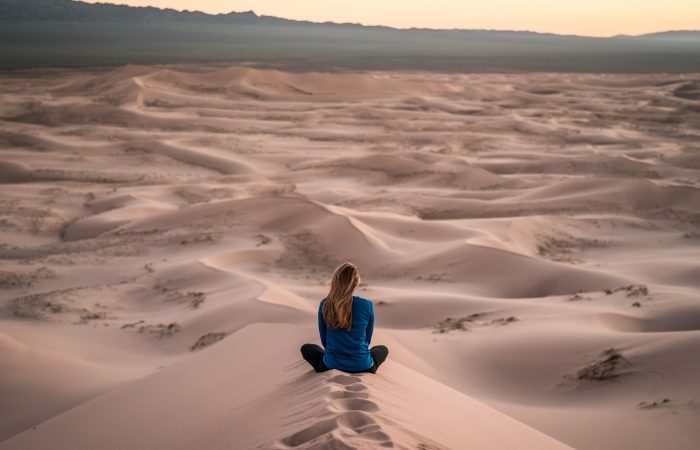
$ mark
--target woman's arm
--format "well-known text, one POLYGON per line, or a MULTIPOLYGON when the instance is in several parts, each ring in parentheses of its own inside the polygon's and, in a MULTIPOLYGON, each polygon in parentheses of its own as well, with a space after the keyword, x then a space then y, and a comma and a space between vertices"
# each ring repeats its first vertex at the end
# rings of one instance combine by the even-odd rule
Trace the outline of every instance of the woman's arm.
POLYGON ((319 306, 318 315, 318 325, 320 337, 322 345, 325 350, 326 344, 326 325, 323 319, 323 313, 322 311, 323 301, 322 301, 319 306))
POLYGON ((367 327, 366 332, 366 336, 365 340, 368 346, 369 346, 372 337, 374 325, 374 309, 373 304, 370 300, 369 305, 370 305, 369 310, 370 313, 367 327))

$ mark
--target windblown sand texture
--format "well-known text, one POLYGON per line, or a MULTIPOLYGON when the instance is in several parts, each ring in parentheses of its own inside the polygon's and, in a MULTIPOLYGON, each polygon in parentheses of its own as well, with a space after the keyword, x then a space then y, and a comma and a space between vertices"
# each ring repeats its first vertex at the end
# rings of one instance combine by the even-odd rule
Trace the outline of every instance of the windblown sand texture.
POLYGON ((700 76, 519 74, 461 75, 415 73, 288 73, 239 67, 210 71, 129 66, 112 71, 14 72, 0 77, 0 450, 14 449, 472 449, 691 450, 700 439, 700 76), (363 282, 355 293, 374 301, 377 318, 373 343, 390 347, 390 357, 377 374, 313 373, 298 352, 303 342, 317 342, 316 311, 334 267, 346 259, 360 266, 363 282))

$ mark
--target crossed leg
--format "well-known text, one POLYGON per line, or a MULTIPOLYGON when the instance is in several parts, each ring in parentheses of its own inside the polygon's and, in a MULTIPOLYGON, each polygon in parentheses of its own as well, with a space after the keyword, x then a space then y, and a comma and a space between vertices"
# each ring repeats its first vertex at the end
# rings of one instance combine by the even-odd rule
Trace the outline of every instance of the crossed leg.
POLYGON ((387 347, 383 345, 378 345, 370 348, 370 353, 374 361, 374 365, 368 370, 372 373, 375 373, 381 364, 385 361, 387 357, 389 352, 387 347))
POLYGON ((306 343, 307 344, 302 345, 301 350, 302 357, 313 367, 316 372, 321 372, 329 370, 323 362, 324 351, 319 345, 306 343))
MULTIPOLYGON (((330 370, 323 362, 324 350, 319 345, 315 344, 305 343, 300 349, 303 358, 313 367, 316 372, 322 372, 330 370)), ((379 367, 386 359, 389 352, 387 347, 383 345, 376 345, 369 350, 374 363, 373 366, 366 370, 368 372, 375 373, 379 367)))

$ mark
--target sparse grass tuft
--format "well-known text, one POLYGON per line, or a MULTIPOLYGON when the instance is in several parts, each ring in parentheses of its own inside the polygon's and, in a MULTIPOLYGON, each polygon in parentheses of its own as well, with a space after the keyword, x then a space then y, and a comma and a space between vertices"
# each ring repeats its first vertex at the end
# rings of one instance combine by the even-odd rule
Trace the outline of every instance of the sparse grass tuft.
POLYGON ((441 321, 434 325, 436 332, 440 333, 444 333, 455 330, 466 331, 468 330, 468 326, 473 324, 474 320, 479 317, 483 315, 483 313, 475 313, 468 316, 459 318, 453 318, 449 317, 442 321, 441 321))
POLYGON ((501 318, 495 319, 490 322, 492 324, 500 325, 504 325, 515 322, 518 320, 515 316, 510 316, 506 318, 501 318))
POLYGON ((272 240, 270 237, 264 234, 256 234, 255 237, 258 238, 258 242, 256 245, 256 247, 269 244, 272 240))
POLYGON ((618 371, 620 365, 628 362, 623 356, 621 352, 614 348, 609 348, 601 353, 599 359, 587 365, 576 372, 576 379, 580 381, 601 381, 613 379, 621 375, 618 371))
POLYGON ((211 332, 213 333, 208 333, 200 337, 190 348, 191 351, 195 351, 200 349, 211 345, 225 338, 229 334, 222 332, 211 332))
POLYGON ((55 272, 49 268, 42 266, 30 272, 18 273, 6 271, 0 271, 0 288, 7 289, 29 287, 35 284, 38 280, 54 278, 57 276, 55 272))
POLYGON ((652 409, 657 408, 661 406, 669 404, 672 401, 668 398, 664 398, 663 400, 659 401, 655 401, 649 402, 643 401, 639 403, 638 402, 638 407, 642 409, 652 409))
POLYGON ((167 301, 189 302, 190 306, 195 309, 201 306, 206 299, 206 295, 204 292, 194 291, 190 291, 184 292, 172 289, 156 284, 154 288, 166 294, 167 301))
POLYGON ((145 334, 158 339, 170 337, 183 329, 179 324, 175 323, 151 325, 142 320, 141 321, 122 325, 121 329, 136 329, 138 333, 145 334))
POLYGON ((79 323, 84 324, 88 323, 93 320, 101 320, 107 317, 107 312, 93 312, 86 309, 80 316, 79 323))
POLYGON ((627 297, 634 297, 645 296, 649 295, 649 291, 647 285, 629 285, 618 288, 614 289, 608 289, 604 290, 606 295, 610 295, 617 292, 625 291, 627 297))
POLYGON ((582 295, 582 291, 578 291, 568 296, 569 297, 565 300, 569 301, 573 301, 590 300, 590 298, 582 295))
POLYGON ((206 299, 206 295, 202 292, 188 292, 187 294, 191 299, 191 300, 190 304, 192 308, 198 308, 206 299))
POLYGON ((65 300, 69 298, 73 292, 73 288, 54 291, 44 292, 17 297, 9 301, 9 310, 17 318, 37 320, 47 320, 47 314, 58 314, 66 311, 66 307, 65 300))

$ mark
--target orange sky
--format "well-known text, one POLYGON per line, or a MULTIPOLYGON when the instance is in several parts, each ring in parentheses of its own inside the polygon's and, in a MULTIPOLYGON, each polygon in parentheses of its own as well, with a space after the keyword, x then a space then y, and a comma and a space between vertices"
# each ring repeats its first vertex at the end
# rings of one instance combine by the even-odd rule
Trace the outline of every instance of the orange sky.
MULTIPOLYGON (((403 27, 529 30, 534 31, 597 36, 608 36, 618 34, 641 34, 651 32, 684 29, 700 29, 700 0, 588 0, 584 1, 566 0, 491 0, 484 1, 446 0, 417 1, 413 0, 354 0, 350 1, 326 0, 99 0, 141 6, 149 5, 153 6, 206 11, 211 13, 252 10, 257 13, 287 18, 317 21, 356 22, 365 24, 403 27)), ((86 0, 94 4, 98 0, 86 0)))

